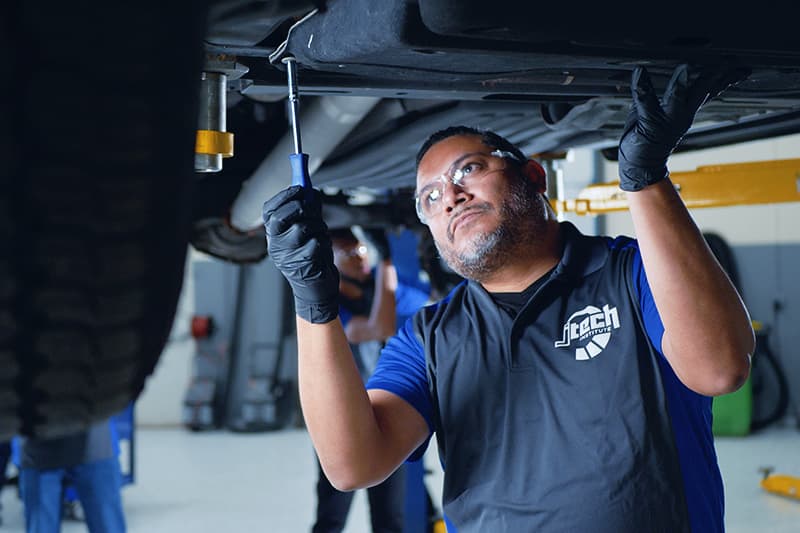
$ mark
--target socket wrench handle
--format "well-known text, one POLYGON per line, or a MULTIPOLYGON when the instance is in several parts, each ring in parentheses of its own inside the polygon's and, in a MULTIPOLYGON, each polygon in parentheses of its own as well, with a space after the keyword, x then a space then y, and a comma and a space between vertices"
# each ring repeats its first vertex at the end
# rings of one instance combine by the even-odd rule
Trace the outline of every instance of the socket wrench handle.
POLYGON ((308 155, 303 153, 300 134, 298 113, 299 103, 296 61, 294 57, 288 56, 282 59, 287 68, 288 81, 290 125, 291 123, 294 145, 294 153, 289 156, 292 172, 292 185, 299 185, 307 189, 306 195, 306 199, 310 200, 312 193, 311 189, 312 187, 308 169, 308 155))

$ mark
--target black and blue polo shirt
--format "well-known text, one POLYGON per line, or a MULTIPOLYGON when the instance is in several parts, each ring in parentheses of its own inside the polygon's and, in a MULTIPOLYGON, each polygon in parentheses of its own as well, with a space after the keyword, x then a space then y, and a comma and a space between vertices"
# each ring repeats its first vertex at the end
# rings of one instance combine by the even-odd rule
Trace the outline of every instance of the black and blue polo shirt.
MULTIPOLYGON (((691 391, 680 382, 660 350, 663 327, 648 284, 637 244, 632 238, 585 237, 570 223, 560 224, 564 250, 560 262, 515 317, 504 310, 478 283, 468 281, 457 286, 446 299, 422 309, 387 343, 366 388, 388 390, 415 406, 436 436, 444 472, 443 511, 461 533, 495 531, 622 533, 715 533, 723 531, 723 489, 711 431, 711 399, 691 391)), ((421 458, 427 443, 409 458, 421 458)))

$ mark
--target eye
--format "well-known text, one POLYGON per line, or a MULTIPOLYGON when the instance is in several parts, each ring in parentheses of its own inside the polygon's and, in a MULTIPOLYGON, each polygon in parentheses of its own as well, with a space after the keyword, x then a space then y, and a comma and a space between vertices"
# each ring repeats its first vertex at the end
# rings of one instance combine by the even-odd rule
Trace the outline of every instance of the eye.
POLYGON ((440 199, 441 195, 441 189, 435 188, 425 193, 424 198, 425 204, 431 205, 435 203, 440 199))
POLYGON ((478 163, 474 162, 470 162, 461 168, 461 173, 463 174, 467 174, 471 173, 476 170, 477 170, 480 165, 478 163))
POLYGON ((469 162, 460 168, 455 170, 453 173, 451 181, 457 185, 467 176, 477 171, 481 168, 481 164, 477 162, 469 162))

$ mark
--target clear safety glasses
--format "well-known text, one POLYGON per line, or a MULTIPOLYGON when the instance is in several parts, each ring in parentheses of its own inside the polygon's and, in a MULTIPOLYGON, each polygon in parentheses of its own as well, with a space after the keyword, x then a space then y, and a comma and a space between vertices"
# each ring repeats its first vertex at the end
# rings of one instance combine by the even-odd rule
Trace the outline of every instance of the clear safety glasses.
POLYGON ((418 218, 424 224, 441 213, 444 208, 444 197, 448 184, 464 189, 469 188, 471 184, 478 182, 488 175, 506 168, 505 159, 510 159, 519 164, 525 163, 519 157, 509 151, 495 150, 489 153, 476 152, 464 155, 455 160, 446 172, 431 181, 415 194, 415 207, 418 218))
POLYGON ((346 258, 357 257, 366 257, 368 250, 366 246, 362 244, 361 244, 349 249, 344 249, 338 248, 334 249, 334 254, 338 257, 346 258))

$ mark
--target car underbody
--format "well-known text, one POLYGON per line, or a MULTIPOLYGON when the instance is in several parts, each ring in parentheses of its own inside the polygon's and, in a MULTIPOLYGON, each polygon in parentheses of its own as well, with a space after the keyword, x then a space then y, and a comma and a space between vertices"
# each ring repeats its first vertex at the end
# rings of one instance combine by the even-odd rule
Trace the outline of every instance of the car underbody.
MULTIPOLYGON (((261 126, 262 141, 254 151, 249 143, 233 157, 250 161, 246 168, 222 172, 201 186, 218 199, 217 187, 227 188, 226 201, 202 216, 193 244, 215 255, 238 261, 260 260, 266 250, 253 240, 249 249, 235 234, 255 230, 260 223, 260 203, 289 183, 286 157, 291 149, 285 109, 287 90, 283 57, 294 56, 300 68, 301 123, 306 151, 310 154, 313 183, 329 194, 328 225, 372 224, 377 225, 415 224, 409 205, 415 179, 414 156, 422 141, 433 131, 461 123, 496 130, 533 156, 565 152, 571 148, 594 147, 612 161, 630 106, 630 73, 636 65, 646 66, 657 89, 663 89, 677 64, 688 63, 697 68, 743 68, 750 74, 703 107, 678 150, 692 150, 793 133, 800 130, 800 50, 787 31, 771 25, 754 25, 748 15, 680 2, 653 20, 630 1, 606 10, 584 1, 575 6, 574 18, 562 8, 504 0, 498 2, 341 0, 329 2, 218 2, 213 5, 204 46, 212 65, 223 57, 236 79, 228 84, 229 110, 242 106, 270 106, 272 119, 261 126)), ((231 128, 238 142, 243 136, 231 128)))
POLYGON ((181 286, 187 245, 238 264, 259 261, 267 255, 260 221, 263 201, 290 183, 291 132, 288 124, 285 57, 294 56, 299 68, 300 124, 314 184, 325 193, 325 220, 331 228, 351 225, 420 228, 413 210, 414 154, 430 132, 461 123, 495 130, 535 158, 590 146, 612 160, 629 110, 631 70, 644 65, 661 91, 677 65, 740 69, 748 75, 703 107, 678 150, 692 150, 800 132, 800 51, 790 10, 761 13, 681 1, 657 8, 627 1, 611 5, 583 2, 566 5, 510 1, 408 0, 220 0, 213 2, 138 2, 134 5, 92 1, 81 11, 58 2, 11 2, 0 38, 9 58, 0 94, 0 116, 4 117, 3 228, 9 245, 0 260, 0 362, 0 434, 61 435, 125 408, 140 393, 166 342, 181 286), (196 153, 200 129, 221 147, 196 153), (229 132, 235 135, 233 158, 229 156, 229 132))

